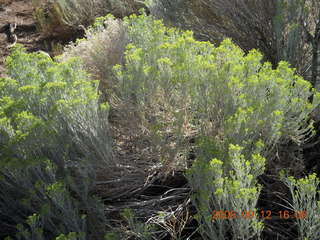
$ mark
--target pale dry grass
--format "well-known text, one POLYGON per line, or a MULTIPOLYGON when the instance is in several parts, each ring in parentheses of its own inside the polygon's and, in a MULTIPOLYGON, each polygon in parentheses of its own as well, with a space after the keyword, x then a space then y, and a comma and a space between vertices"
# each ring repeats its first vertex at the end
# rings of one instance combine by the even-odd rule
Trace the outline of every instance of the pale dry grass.
POLYGON ((121 64, 123 61, 125 47, 127 43, 127 38, 125 28, 121 20, 113 19, 109 19, 104 22, 106 27, 102 31, 86 30, 86 39, 81 40, 77 43, 68 45, 65 49, 65 51, 61 58, 64 60, 76 56, 81 58, 87 71, 89 71, 96 78, 100 80, 99 88, 104 94, 107 89, 112 89, 114 85, 114 79, 112 69, 116 64, 121 64))
POLYGON ((14 1, 12 0, 0 0, 0 4, 2 5, 6 5, 11 3, 14 1))
POLYGON ((32 0, 32 4, 34 7, 34 16, 38 24, 38 27, 46 37, 58 37, 61 39, 70 41, 71 36, 79 37, 82 30, 80 27, 81 25, 87 27, 93 23, 97 17, 104 16, 111 13, 118 18, 122 18, 130 15, 133 13, 138 13, 138 10, 146 7, 143 3, 137 0, 54 0, 56 1, 48 0, 32 0))

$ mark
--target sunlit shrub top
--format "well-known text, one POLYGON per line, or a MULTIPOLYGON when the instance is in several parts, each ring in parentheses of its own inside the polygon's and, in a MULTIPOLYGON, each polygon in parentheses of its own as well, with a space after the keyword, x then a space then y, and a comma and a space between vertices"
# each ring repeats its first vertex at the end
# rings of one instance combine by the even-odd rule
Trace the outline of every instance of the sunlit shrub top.
POLYGON ((175 121, 180 117, 174 114, 171 128, 180 127, 188 121, 189 126, 197 128, 203 136, 207 136, 226 143, 226 150, 230 144, 238 144, 248 149, 260 139, 265 143, 266 148, 271 148, 275 143, 293 141, 300 144, 312 135, 312 124, 308 121, 309 115, 319 102, 319 93, 312 89, 310 83, 297 75, 286 62, 280 62, 278 68, 274 70, 269 62, 262 63, 262 56, 257 50, 253 50, 246 54, 229 39, 224 40, 220 46, 216 47, 210 43, 194 40, 192 31, 182 31, 164 26, 162 22, 144 15, 138 16, 134 15, 124 20, 128 30, 130 42, 126 50, 126 66, 116 66, 120 96, 125 101, 135 103, 140 112, 145 112, 147 107, 161 105, 165 112, 172 107, 176 113, 183 113, 184 123, 175 121), (314 94, 314 102, 310 103, 309 98, 314 94))
MULTIPOLYGON (((87 120, 96 118, 99 108, 98 104, 97 81, 89 81, 89 77, 87 73, 83 71, 81 65, 77 59, 72 59, 66 62, 60 63, 55 62, 50 58, 40 53, 26 53, 24 48, 18 45, 13 51, 10 57, 6 61, 10 78, 4 78, 0 79, 0 128, 1 142, 0 147, 2 151, 0 158, 2 162, 17 160, 21 161, 29 158, 40 157, 41 148, 48 148, 69 143, 60 141, 64 134, 69 137, 76 132, 80 132, 85 130, 80 128, 87 120)), ((88 128, 93 126, 85 126, 88 128)))

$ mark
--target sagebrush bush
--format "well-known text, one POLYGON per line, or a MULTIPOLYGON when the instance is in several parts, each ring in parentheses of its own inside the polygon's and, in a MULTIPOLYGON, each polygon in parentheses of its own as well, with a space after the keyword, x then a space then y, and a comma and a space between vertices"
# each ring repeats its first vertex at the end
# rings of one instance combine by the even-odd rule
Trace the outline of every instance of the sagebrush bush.
MULTIPOLYGON (((271 63, 262 63, 262 55, 254 49, 245 55, 243 51, 227 39, 218 48, 209 43, 194 40, 192 33, 165 27, 161 22, 150 17, 134 15, 124 21, 128 31, 129 44, 126 49, 124 66, 119 65, 114 68, 117 73, 116 92, 112 93, 126 105, 125 111, 136 117, 138 125, 150 136, 151 141, 166 165, 177 165, 188 151, 187 136, 192 134, 196 137, 197 151, 197 160, 189 173, 189 180, 196 193, 194 202, 200 214, 200 223, 205 225, 207 231, 212 225, 209 214, 214 210, 253 211, 259 196, 260 187, 256 185, 257 177, 263 173, 265 157, 270 157, 276 144, 285 144, 291 141, 299 145, 313 136, 313 127, 308 118, 319 102, 319 93, 313 89, 309 83, 296 75, 286 62, 280 62, 278 68, 272 69, 271 63), (218 163, 223 163, 219 176, 210 172, 210 159, 218 159, 218 163), (218 188, 211 180, 222 182, 222 176, 225 180, 223 187, 218 188), (310 96, 314 96, 314 103, 309 102, 310 96), (229 189, 233 187, 234 193, 230 193, 229 189), (243 198, 239 202, 239 193, 243 198), (201 190, 206 186, 206 191, 201 190), (217 195, 219 188, 221 193, 217 195)), ((221 234, 217 238, 224 239, 230 230, 236 240, 239 236, 245 239, 259 236, 263 225, 254 218, 250 220, 230 221, 230 228, 220 221, 213 232, 217 229, 221 234)), ((214 234, 203 231, 202 236, 207 239, 216 239, 214 234)))
POLYGON ((258 49, 263 53, 265 61, 270 61, 275 67, 282 60, 288 61, 292 66, 296 68, 298 73, 315 83, 312 74, 316 73, 314 68, 318 60, 312 59, 317 57, 315 49, 318 41, 315 37, 317 32, 316 27, 319 16, 320 6, 318 1, 308 0, 287 0, 267 1, 259 0, 251 1, 217 0, 213 1, 209 0, 197 1, 178 0, 174 1, 166 0, 149 1, 149 7, 152 14, 175 26, 194 31, 197 39, 207 40, 213 43, 219 43, 226 37, 232 38, 236 44, 246 51, 253 49, 258 49))
MULTIPOLYGON (((152 149, 165 168, 171 170, 181 166, 186 167, 186 158, 190 150, 188 137, 195 138, 196 161, 188 173, 189 182, 195 192, 193 202, 197 209, 201 235, 206 239, 224 239, 231 233, 235 239, 240 237, 244 239, 259 237, 263 227, 256 217, 251 219, 221 220, 212 223, 210 214, 213 210, 244 211, 254 211, 261 188, 257 183, 257 177, 263 173, 266 164, 276 145, 291 142, 302 144, 313 135, 313 126, 308 117, 319 102, 319 93, 313 89, 309 83, 296 75, 286 62, 280 62, 277 68, 273 70, 270 62, 262 63, 262 55, 255 49, 246 54, 227 38, 218 48, 207 42, 201 42, 194 40, 192 32, 165 27, 162 22, 143 15, 125 18, 123 23, 113 21, 127 34, 118 36, 125 36, 125 40, 121 44, 129 43, 122 54, 123 45, 115 45, 118 57, 124 55, 123 63, 113 67, 114 73, 109 73, 110 69, 116 62, 112 62, 112 51, 106 51, 106 59, 96 60, 92 57, 96 54, 86 50, 83 58, 87 61, 87 68, 103 70, 104 66, 109 77, 107 85, 111 109, 117 109, 125 126, 134 126, 129 130, 139 132, 152 144, 152 149), (313 103, 308 102, 311 96, 315 99, 313 103)), ((85 46, 101 46, 109 48, 108 44, 118 38, 109 39, 105 37, 105 28, 95 31, 91 37, 76 46, 71 48, 70 52, 82 52, 85 46), (107 45, 99 45, 98 39, 100 33, 102 38, 106 38, 107 45)))
POLYGON ((9 226, 14 230, 14 224, 23 223, 28 216, 38 212, 41 225, 46 239, 73 232, 87 234, 83 239, 90 238, 94 239, 104 232, 103 224, 104 216, 101 206, 90 194, 95 183, 95 172, 98 167, 106 164, 113 165, 112 152, 112 145, 108 123, 108 104, 98 104, 97 81, 91 81, 89 75, 83 71, 79 60, 74 59, 61 63, 54 62, 51 58, 38 53, 27 54, 21 46, 17 45, 6 62, 10 78, 0 78, 0 186, 1 197, 0 204, 0 217, 2 222, 9 226))
POLYGON ((230 144, 229 149, 229 155, 224 161, 214 158, 209 162, 205 159, 201 159, 195 162, 188 174, 189 183, 193 189, 198 192, 193 196, 193 202, 198 211, 196 218, 200 225, 199 229, 201 234, 204 239, 226 239, 230 231, 234 239, 250 239, 259 237, 263 229, 263 225, 262 221, 258 219, 258 213, 255 208, 258 200, 261 188, 257 183, 257 177, 263 173, 265 168, 265 159, 259 153, 263 147, 262 143, 258 143, 256 152, 252 154, 251 158, 247 160, 242 153, 243 149, 239 146, 230 144), (226 160, 230 161, 231 169, 228 173, 225 171, 226 160))
POLYGON ((147 8, 142 1, 130 0, 57 0, 53 1, 49 0, 32 0, 34 8, 34 15, 37 22, 38 26, 43 34, 48 37, 58 37, 60 39, 70 40, 70 35, 75 35, 79 38, 79 33, 83 30, 83 26, 86 27, 92 24, 96 18, 111 13, 119 18, 122 17, 127 16, 135 12, 137 13, 140 8, 147 8))
POLYGON ((161 21, 154 21, 151 17, 141 16, 133 16, 125 20, 128 31, 129 44, 127 47, 124 66, 116 66, 118 81, 117 86, 119 94, 117 96, 129 105, 133 105, 132 109, 140 117, 142 126, 163 141, 168 133, 175 136, 176 144, 190 131, 197 131, 203 139, 208 138, 223 143, 226 153, 230 143, 241 145, 250 156, 255 144, 259 139, 264 142, 269 153, 275 143, 286 143, 291 140, 299 145, 312 135, 312 123, 308 122, 308 117, 319 100, 319 94, 312 90, 310 84, 294 74, 294 70, 289 68, 287 63, 281 61, 278 68, 273 70, 270 63, 261 63, 261 54, 254 50, 246 55, 229 40, 225 40, 220 46, 216 48, 208 42, 199 42, 193 39, 192 32, 183 32, 170 28, 164 27, 161 21), (309 103, 308 98, 315 93, 315 103, 309 103))
POLYGON ((291 176, 287 177, 282 173, 282 178, 284 182, 288 187, 291 193, 292 199, 292 203, 288 207, 288 214, 293 215, 297 223, 299 234, 299 239, 303 239, 314 240, 319 239, 320 233, 320 190, 319 192, 320 180, 316 174, 311 174, 303 178, 297 179, 291 176))
POLYGON ((73 29, 79 29, 79 25, 87 26, 93 23, 96 17, 107 14, 110 9, 110 5, 108 1, 100 0, 58 0, 54 1, 42 0, 33 0, 33 5, 35 9, 34 14, 36 20, 39 28, 45 36, 54 36, 58 34, 63 36, 63 30, 70 32, 73 29))
POLYGON ((86 159, 96 163, 108 162, 112 161, 111 155, 110 140, 108 129, 108 104, 99 106, 98 101, 97 82, 89 80, 87 73, 83 71, 80 62, 75 59, 62 63, 57 63, 42 54, 28 54, 18 47, 7 60, 9 79, 2 79, 2 99, 3 123, 7 124, 6 132, 12 134, 11 138, 16 138, 10 148, 18 148, 16 152, 23 152, 25 157, 44 156, 51 154, 57 165, 63 159, 66 153, 74 160, 86 159))

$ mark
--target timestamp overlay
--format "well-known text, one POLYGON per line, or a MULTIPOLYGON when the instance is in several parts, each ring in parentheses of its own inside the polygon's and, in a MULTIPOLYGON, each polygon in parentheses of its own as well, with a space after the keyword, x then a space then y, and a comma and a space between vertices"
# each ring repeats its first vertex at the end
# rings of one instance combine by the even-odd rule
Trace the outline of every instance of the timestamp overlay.
POLYGON ((277 220, 281 219, 285 220, 290 219, 301 219, 299 220, 307 219, 308 217, 307 211, 303 210, 299 211, 294 211, 284 210, 280 211, 262 210, 252 211, 244 210, 240 211, 230 210, 214 210, 212 213, 212 221, 218 220, 229 219, 250 219, 257 218, 265 220, 273 220, 271 219, 277 220))

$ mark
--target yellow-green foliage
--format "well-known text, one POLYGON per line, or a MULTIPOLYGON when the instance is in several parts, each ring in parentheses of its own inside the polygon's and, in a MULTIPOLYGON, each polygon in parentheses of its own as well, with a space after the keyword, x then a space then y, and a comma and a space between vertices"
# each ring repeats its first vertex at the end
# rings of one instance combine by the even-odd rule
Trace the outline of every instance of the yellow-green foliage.
POLYGON ((143 120, 142 124, 152 133, 162 140, 168 129, 178 138, 186 134, 190 129, 198 132, 200 137, 211 139, 223 144, 226 153, 230 143, 242 146, 249 155, 257 141, 262 140, 269 151, 275 143, 293 141, 299 145, 312 135, 312 125, 308 121, 308 116, 319 101, 319 94, 310 89, 312 85, 296 75, 286 62, 280 62, 277 69, 273 69, 269 63, 261 63, 262 56, 258 51, 253 50, 246 54, 228 39, 223 42, 218 48, 209 43, 196 41, 189 30, 185 32, 165 27, 161 21, 154 20, 150 17, 133 15, 125 20, 125 25, 128 29, 129 44, 126 51, 125 66, 115 66, 118 79, 117 89, 117 96, 125 102, 130 103, 143 120), (314 94, 316 102, 310 103, 307 99, 314 94))
POLYGON ((56 144, 64 129, 68 126, 78 127, 83 124, 80 120, 87 121, 91 118, 98 116, 98 105, 97 82, 89 81, 89 77, 81 68, 81 66, 77 59, 73 59, 67 62, 61 63, 56 63, 46 56, 36 53, 28 54, 19 46, 13 52, 11 56, 7 58, 8 73, 12 78, 1 79, 1 91, 0 110, 2 134, 8 137, 6 144, 1 146, 14 147, 16 154, 25 153, 24 158, 31 155, 26 154, 34 151, 31 158, 40 155, 34 154, 38 149, 45 148, 49 148, 51 144, 56 144), (85 110, 87 116, 83 115, 85 110))
POLYGON ((19 239, 34 239, 33 235, 40 239, 53 239, 60 235, 60 239, 75 239, 72 234, 64 236, 59 234, 72 232, 82 234, 78 239, 94 239, 93 234, 103 236, 104 229, 90 230, 90 226, 97 227, 93 222, 86 226, 86 218, 81 215, 81 210, 89 215, 100 216, 98 220, 103 222, 104 216, 99 210, 97 203, 89 194, 94 185, 95 167, 101 164, 111 164, 111 144, 108 126, 108 107, 106 103, 102 105, 98 105, 97 81, 92 81, 89 76, 82 68, 80 61, 75 58, 65 62, 58 63, 41 53, 28 53, 20 45, 16 45, 6 62, 9 78, 0 78, 0 224, 0 228, 7 224, 14 228, 16 223, 19 233, 19 239), (75 198, 69 193, 70 189, 80 197, 75 198), (25 220, 28 228, 23 227, 25 220))
POLYGON ((199 230, 204 239, 225 239, 230 230, 235 239, 250 239, 254 236, 256 237, 260 235, 263 229, 263 223, 258 218, 258 213, 255 208, 261 191, 261 186, 257 184, 257 177, 264 172, 266 159, 259 154, 263 146, 260 142, 258 147, 251 157, 246 159, 244 155, 243 148, 238 145, 229 144, 227 160, 230 162, 231 168, 226 167, 226 158, 224 161, 214 158, 208 162, 204 159, 198 159, 189 171, 187 175, 191 186, 196 192, 192 198, 198 212, 196 218, 200 225, 199 230), (214 215, 213 211, 223 211, 234 214, 235 218, 230 216, 226 219, 220 218, 214 215), (226 168, 231 170, 226 172, 226 168), (251 213, 251 217, 247 216, 251 213))
POLYGON ((296 217, 299 233, 299 238, 302 239, 315 240, 319 238, 320 232, 320 192, 319 190, 320 180, 315 173, 304 177, 305 178, 295 179, 293 176, 285 177, 284 171, 280 173, 285 184, 288 186, 292 196, 292 205, 289 206, 290 214, 295 214, 295 219, 296 217))
POLYGON ((198 210, 201 235, 205 239, 225 239, 228 232, 232 231, 234 238, 248 239, 261 234, 262 224, 256 219, 219 220, 211 223, 210 212, 217 210, 254 211, 261 190, 257 183, 257 177, 264 172, 266 158, 276 144, 292 141, 300 145, 313 135, 313 126, 309 121, 309 115, 320 101, 319 93, 312 89, 310 83, 295 74, 286 62, 280 62, 277 68, 273 70, 270 63, 262 63, 262 55, 255 49, 246 54, 229 39, 224 40, 218 48, 209 43, 196 41, 193 37, 193 33, 165 27, 161 22, 150 17, 133 15, 125 20, 129 42, 125 54, 125 65, 113 68, 117 73, 117 90, 114 94, 139 116, 140 124, 151 135, 155 145, 159 148, 164 158, 173 159, 177 162, 183 153, 187 152, 189 146, 183 142, 189 131, 195 132, 197 137, 197 159, 188 175, 189 182, 195 191, 193 203, 198 210), (309 99, 313 94, 314 102, 310 104, 309 99), (175 136, 172 142, 168 141, 170 135, 175 136))

